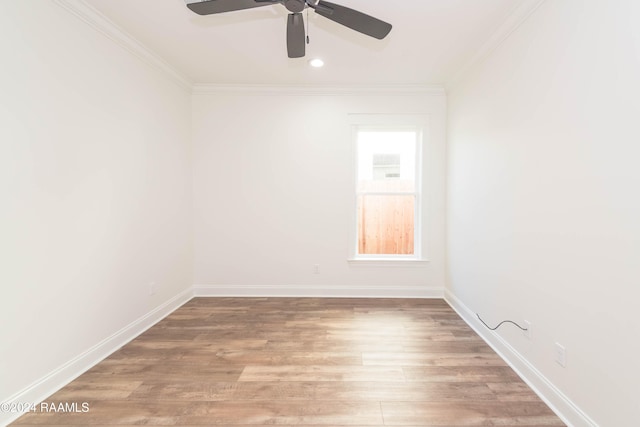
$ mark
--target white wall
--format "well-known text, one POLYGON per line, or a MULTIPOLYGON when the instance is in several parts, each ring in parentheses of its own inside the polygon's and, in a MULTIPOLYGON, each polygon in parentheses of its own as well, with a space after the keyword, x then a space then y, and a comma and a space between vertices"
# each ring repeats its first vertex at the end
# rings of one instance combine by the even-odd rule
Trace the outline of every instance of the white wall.
POLYGON ((53 2, 32 0, 0 2, 0 50, 3 60, 0 69, 0 297, 0 402, 15 396, 108 337, 191 286, 192 280, 190 137, 190 94, 53 2), (149 297, 149 283, 155 281, 159 287, 157 294, 149 297))
POLYGON ((442 293, 444 285, 444 125, 446 105, 444 93, 382 93, 299 90, 208 90, 202 87, 194 94, 193 107, 194 177, 195 187, 195 283, 206 288, 206 294, 411 296, 442 293), (429 263, 422 267, 356 267, 348 265, 350 230, 350 221, 353 216, 353 157, 349 113, 425 114, 430 117, 430 131, 427 139, 425 185, 427 200, 424 223, 428 239, 429 263), (314 274, 314 264, 319 264, 319 274, 314 274))
POLYGON ((499 330, 503 340, 534 367, 529 372, 545 378, 575 407, 573 423, 587 426, 589 417, 600 426, 631 427, 639 424, 640 411, 638 403, 640 322, 637 315, 640 278, 640 134, 638 119, 640 104, 640 4, 637 0, 548 0, 486 60, 474 68, 450 91, 448 165, 448 296, 471 312, 478 312, 493 324, 505 318, 532 321, 533 340, 528 341, 515 328, 506 326, 499 330), (567 348, 567 365, 564 369, 554 362, 554 341, 567 348))

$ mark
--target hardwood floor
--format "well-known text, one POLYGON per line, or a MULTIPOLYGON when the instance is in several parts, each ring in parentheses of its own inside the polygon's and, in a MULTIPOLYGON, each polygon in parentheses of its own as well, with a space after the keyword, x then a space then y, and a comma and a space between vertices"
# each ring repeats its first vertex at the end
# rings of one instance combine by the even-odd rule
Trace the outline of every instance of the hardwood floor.
POLYGON ((304 426, 562 426, 562 422, 474 332, 441 300, 393 299, 243 298, 196 298, 49 398, 46 403, 76 403, 78 412, 31 412, 18 419, 13 425, 203 425, 230 426, 278 424, 304 426), (81 412, 83 402, 88 403, 88 412, 81 412))

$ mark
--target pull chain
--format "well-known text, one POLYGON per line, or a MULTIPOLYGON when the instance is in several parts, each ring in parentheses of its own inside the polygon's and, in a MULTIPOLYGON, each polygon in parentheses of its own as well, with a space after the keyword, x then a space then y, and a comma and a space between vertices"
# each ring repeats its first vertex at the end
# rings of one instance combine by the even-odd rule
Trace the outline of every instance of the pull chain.
POLYGON ((307 32, 306 37, 306 42, 308 45, 310 41, 309 36, 309 9, 307 5, 306 12, 306 16, 307 20, 306 31, 307 32))

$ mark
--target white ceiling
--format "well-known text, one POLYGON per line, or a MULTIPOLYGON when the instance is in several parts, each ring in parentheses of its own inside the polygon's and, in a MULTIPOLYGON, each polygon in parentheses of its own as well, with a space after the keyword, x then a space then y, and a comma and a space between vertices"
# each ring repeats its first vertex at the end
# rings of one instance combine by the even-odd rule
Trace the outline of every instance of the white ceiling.
POLYGON ((526 0, 334 0, 334 2, 363 12, 393 24, 392 32, 383 40, 376 40, 335 23, 310 11, 309 16, 310 44, 305 58, 291 59, 287 57, 285 36, 287 11, 281 4, 208 16, 198 16, 187 8, 184 0, 84 0, 89 4, 164 60, 193 83, 284 85, 429 85, 446 84, 472 59, 497 30, 526 0), (314 57, 321 57, 327 64, 321 69, 310 68, 307 61, 314 57))

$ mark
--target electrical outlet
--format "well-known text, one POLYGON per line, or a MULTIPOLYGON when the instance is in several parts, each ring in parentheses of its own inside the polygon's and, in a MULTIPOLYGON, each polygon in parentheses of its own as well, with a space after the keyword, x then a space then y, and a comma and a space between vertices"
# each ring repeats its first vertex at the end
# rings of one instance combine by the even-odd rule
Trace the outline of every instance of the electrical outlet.
POLYGON ((532 338, 532 325, 530 321, 526 320, 524 320, 524 327, 527 329, 523 331, 523 335, 528 339, 531 340, 532 338))
POLYGON ((150 282, 149 287, 149 295, 152 296, 156 294, 158 290, 158 286, 156 282, 150 282))
POLYGON ((562 345, 556 341, 555 346, 555 359, 556 363, 557 363, 564 368, 565 366, 566 368, 566 348, 562 345))
POLYGON ((319 274, 319 264, 315 264, 314 267, 314 274, 319 274))

